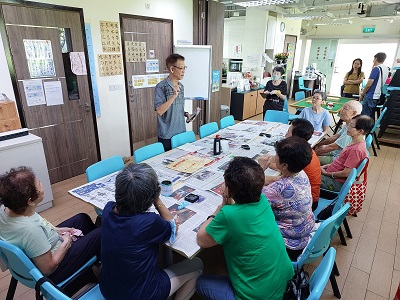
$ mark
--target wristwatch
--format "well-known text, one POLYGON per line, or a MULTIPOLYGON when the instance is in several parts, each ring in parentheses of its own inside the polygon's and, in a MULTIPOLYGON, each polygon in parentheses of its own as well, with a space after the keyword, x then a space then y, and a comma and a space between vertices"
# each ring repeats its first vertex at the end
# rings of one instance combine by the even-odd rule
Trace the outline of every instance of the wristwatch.
POLYGON ((215 215, 209 215, 207 218, 207 220, 211 218, 215 218, 215 215))

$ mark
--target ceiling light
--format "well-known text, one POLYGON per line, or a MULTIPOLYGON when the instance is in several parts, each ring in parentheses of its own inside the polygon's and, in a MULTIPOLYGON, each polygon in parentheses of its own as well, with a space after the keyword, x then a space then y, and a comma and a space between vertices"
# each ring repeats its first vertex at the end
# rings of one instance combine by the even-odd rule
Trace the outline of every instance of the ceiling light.
POLYGON ((308 12, 310 13, 291 14, 284 14, 283 17, 289 19, 300 19, 307 20, 323 18, 333 18, 334 16, 332 13, 328 12, 308 12))
POLYGON ((296 2, 293 0, 258 0, 260 1, 256 1, 238 2, 234 4, 237 5, 245 7, 263 6, 266 5, 273 5, 286 4, 296 2))
POLYGON ((328 25, 349 25, 353 23, 351 20, 334 20, 325 22, 321 21, 323 22, 317 22, 313 24, 319 26, 328 25))

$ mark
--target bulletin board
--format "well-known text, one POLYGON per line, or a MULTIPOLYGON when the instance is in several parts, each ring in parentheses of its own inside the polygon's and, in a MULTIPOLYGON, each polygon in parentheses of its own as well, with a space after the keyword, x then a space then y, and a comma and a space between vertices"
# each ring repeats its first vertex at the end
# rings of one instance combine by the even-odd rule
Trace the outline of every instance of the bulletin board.
POLYGON ((205 100, 210 100, 211 82, 211 77, 212 73, 211 68, 212 50, 212 46, 208 45, 204 46, 196 45, 184 46, 179 45, 174 47, 174 53, 177 53, 185 57, 185 64, 187 67, 184 78, 181 82, 184 86, 184 90, 185 98, 189 99, 202 98, 205 100))

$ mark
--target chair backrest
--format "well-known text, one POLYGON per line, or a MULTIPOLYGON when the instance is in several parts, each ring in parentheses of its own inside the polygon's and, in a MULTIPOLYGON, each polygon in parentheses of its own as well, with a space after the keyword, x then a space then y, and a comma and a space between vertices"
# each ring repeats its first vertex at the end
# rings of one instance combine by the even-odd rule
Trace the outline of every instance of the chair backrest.
POLYGON ((134 161, 135 163, 139 163, 145 160, 165 152, 164 148, 162 143, 158 142, 156 143, 150 144, 138 149, 134 152, 134 161))
POLYGON ((289 114, 288 112, 272 110, 267 110, 265 115, 264 117, 264 121, 274 122, 278 122, 286 124, 288 124, 289 118, 289 114))
POLYGON ((334 207, 332 212, 333 214, 337 212, 342 206, 343 202, 347 195, 350 190, 350 189, 356 178, 357 174, 357 169, 353 168, 350 173, 345 182, 341 188, 337 197, 338 197, 338 199, 334 207))
POLYGON ((368 158, 364 158, 363 160, 357 168, 356 170, 357 174, 357 176, 361 173, 369 159, 368 158))
POLYGON ((27 287, 34 288, 35 284, 35 279, 31 276, 30 272, 36 269, 41 275, 41 273, 32 262, 20 248, 4 241, 0 240, 0 256, 9 269, 12 276, 27 287))
POLYGON ((295 102, 299 101, 303 99, 305 99, 305 91, 299 91, 295 93, 295 102))
POLYGON ((388 93, 388 90, 389 84, 384 84, 382 87, 381 93, 385 95, 389 94, 388 93))
POLYGON ((299 77, 298 80, 299 89, 304 89, 305 88, 304 85, 304 81, 303 77, 299 77))
POLYGON ((285 112, 289 112, 288 106, 288 102, 286 96, 284 100, 283 111, 285 112))
POLYGON ((90 182, 120 170, 124 168, 124 164, 123 160, 121 156, 114 156, 100 161, 90 166, 86 169, 86 173, 87 181, 90 182))
POLYGON ((334 265, 336 255, 336 251, 332 246, 325 255, 317 267, 312 274, 309 281, 310 293, 308 300, 318 300, 321 296, 329 279, 334 265))
POLYGON ((235 118, 231 115, 225 117, 220 120, 220 129, 223 129, 229 126, 231 126, 235 124, 234 119, 235 118))
POLYGON ((297 261, 293 262, 293 266, 298 269, 299 269, 304 265, 312 262, 321 256, 329 249, 331 240, 334 235, 342 223, 347 213, 350 208, 350 204, 346 203, 335 213, 330 217, 321 223, 318 228, 301 255, 299 256, 297 261))
POLYGON ((364 79, 361 84, 361 87, 364 88, 365 88, 365 87, 367 83, 368 79, 364 79))
POLYGON ((212 122, 210 123, 205 124, 201 126, 200 126, 199 130, 199 134, 200 138, 203 138, 212 134, 218 131, 219 130, 218 125, 216 122, 212 122))
POLYGON ((376 129, 380 127, 380 125, 381 121, 386 113, 387 109, 387 107, 385 107, 380 114, 379 118, 376 121, 372 130, 371 129, 371 133, 373 133, 377 130, 376 129))
POLYGON ((196 137, 193 131, 188 131, 176 135, 171 138, 171 145, 172 149, 180 146, 184 144, 196 141, 196 137))

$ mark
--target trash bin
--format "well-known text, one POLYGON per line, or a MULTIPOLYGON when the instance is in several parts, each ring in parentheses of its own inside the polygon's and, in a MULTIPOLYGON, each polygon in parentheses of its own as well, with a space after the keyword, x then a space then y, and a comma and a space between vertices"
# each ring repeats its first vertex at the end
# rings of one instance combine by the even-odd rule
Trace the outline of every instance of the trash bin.
POLYGON ((224 116, 225 117, 229 115, 229 111, 230 107, 226 105, 221 105, 221 109, 220 116, 221 120, 224 116))

